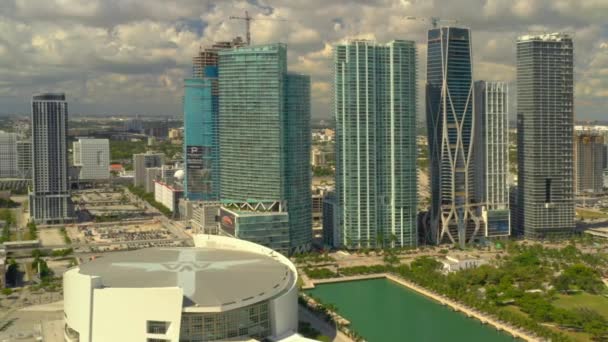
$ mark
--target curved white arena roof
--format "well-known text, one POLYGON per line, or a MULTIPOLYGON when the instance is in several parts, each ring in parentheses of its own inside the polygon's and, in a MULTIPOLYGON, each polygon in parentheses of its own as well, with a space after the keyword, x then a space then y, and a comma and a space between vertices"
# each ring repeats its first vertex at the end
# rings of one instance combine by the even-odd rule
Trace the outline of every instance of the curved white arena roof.
POLYGON ((293 286, 295 277, 292 269, 273 254, 262 254, 251 251, 220 248, 179 247, 181 248, 155 248, 110 254, 79 266, 79 274, 100 277, 103 287, 118 288, 149 288, 178 287, 183 289, 184 295, 183 307, 212 307, 245 306, 275 297, 293 286))

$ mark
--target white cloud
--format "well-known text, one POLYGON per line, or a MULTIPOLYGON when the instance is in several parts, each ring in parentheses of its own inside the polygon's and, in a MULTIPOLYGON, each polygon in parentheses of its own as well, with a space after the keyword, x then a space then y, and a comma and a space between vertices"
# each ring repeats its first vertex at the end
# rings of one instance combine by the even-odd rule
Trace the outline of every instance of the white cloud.
POLYGON ((326 117, 331 112, 332 44, 350 37, 365 37, 383 42, 395 39, 416 40, 419 51, 419 86, 423 89, 425 70, 427 21, 404 20, 407 15, 425 18, 433 16, 457 20, 473 30, 475 78, 513 80, 515 76, 515 38, 529 30, 566 31, 574 33, 576 62, 576 109, 579 117, 600 117, 606 106, 605 94, 608 88, 608 38, 604 20, 608 15, 608 0, 362 0, 342 1, 310 0, 306 1, 274 0, 241 1, 185 0, 176 1, 154 0, 4 0, 0 10, 0 97, 5 107, 27 112, 30 94, 39 90, 60 89, 66 91, 72 100, 81 103, 77 108, 83 112, 163 113, 177 115, 181 112, 182 78, 189 74, 191 58, 200 45, 244 35, 244 22, 228 19, 232 15, 242 16, 246 9, 254 18, 267 19, 252 22, 252 36, 255 43, 288 42, 290 70, 310 74, 312 78, 313 114, 326 117))

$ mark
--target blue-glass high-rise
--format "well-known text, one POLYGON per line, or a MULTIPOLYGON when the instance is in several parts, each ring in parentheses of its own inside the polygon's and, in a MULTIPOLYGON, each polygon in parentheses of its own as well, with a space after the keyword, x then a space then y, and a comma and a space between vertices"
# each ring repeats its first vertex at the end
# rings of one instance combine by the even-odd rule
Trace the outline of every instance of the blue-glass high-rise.
MULTIPOLYGON (((217 135, 218 125, 218 104, 217 95, 213 95, 214 81, 216 85, 217 77, 185 79, 184 100, 184 166, 185 170, 184 187, 184 196, 190 200, 217 200, 219 195, 219 163, 217 135)), ((210 67, 210 75, 217 74, 217 67, 210 67)))
POLYGON ((193 59, 193 67, 192 78, 184 79, 184 152, 184 197, 190 200, 219 200, 219 153, 218 130, 219 122, 218 73, 217 59, 219 50, 232 47, 234 43, 226 42, 219 42, 209 48, 201 49, 193 59))
POLYGON ((428 40, 426 106, 430 167, 431 198, 429 239, 436 243, 451 243, 463 245, 473 240, 480 233, 480 219, 474 197, 473 158, 474 129, 471 37, 469 28, 442 27, 428 30, 428 40))

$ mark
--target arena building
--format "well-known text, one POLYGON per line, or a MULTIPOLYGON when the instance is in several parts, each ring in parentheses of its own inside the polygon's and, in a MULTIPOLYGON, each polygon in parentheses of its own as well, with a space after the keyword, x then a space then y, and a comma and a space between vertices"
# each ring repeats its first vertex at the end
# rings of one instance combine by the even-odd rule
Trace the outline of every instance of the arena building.
POLYGON ((114 341, 181 342, 230 340, 235 341, 267 340, 274 341, 311 341, 298 335, 297 273, 293 264, 284 256, 268 248, 250 242, 229 237, 209 235, 195 235, 195 247, 155 248, 109 254, 69 270, 64 274, 64 289, 65 339, 70 342, 81 341, 114 341))

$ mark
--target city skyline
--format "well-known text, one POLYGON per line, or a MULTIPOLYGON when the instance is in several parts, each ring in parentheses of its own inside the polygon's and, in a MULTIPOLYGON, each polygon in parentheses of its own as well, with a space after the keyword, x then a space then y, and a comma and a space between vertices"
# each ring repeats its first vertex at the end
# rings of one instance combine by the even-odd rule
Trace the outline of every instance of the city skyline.
MULTIPOLYGON (((284 1, 252 1, 208 3, 184 0, 177 5, 156 1, 149 2, 135 1, 121 7, 119 16, 113 15, 119 3, 65 1, 36 6, 23 2, 9 1, 3 9, 0 55, 0 74, 4 82, 0 86, 0 100, 5 104, 1 114, 28 113, 27 100, 31 94, 46 90, 60 90, 69 94, 72 113, 77 114, 164 114, 178 116, 181 112, 181 88, 183 78, 191 73, 190 59, 200 46, 245 35, 243 22, 228 20, 230 15, 242 15, 246 9, 255 18, 282 18, 289 21, 259 21, 251 23, 253 45, 281 41, 290 45, 290 70, 312 75, 312 117, 331 118, 330 92, 331 86, 331 46, 347 38, 359 37, 384 41, 395 39, 415 40, 421 61, 426 58, 425 33, 431 23, 418 20, 405 20, 407 16, 427 17, 436 16, 457 19, 460 25, 469 27, 476 33, 473 43, 475 71, 473 79, 500 79, 506 81, 514 94, 516 37, 529 31, 573 32, 576 51, 585 51, 575 57, 575 119, 601 119, 608 89, 608 28, 603 22, 602 15, 608 8, 598 2, 576 2, 545 3, 541 1, 490 1, 484 4, 477 4, 471 0, 471 6, 443 1, 434 6, 408 1, 338 2, 321 6, 315 2, 294 5, 284 1), (479 11, 465 10, 476 5, 479 11)), ((419 71, 419 87, 425 83, 425 70, 422 64, 419 71)), ((419 106, 419 118, 425 108, 419 106)))

